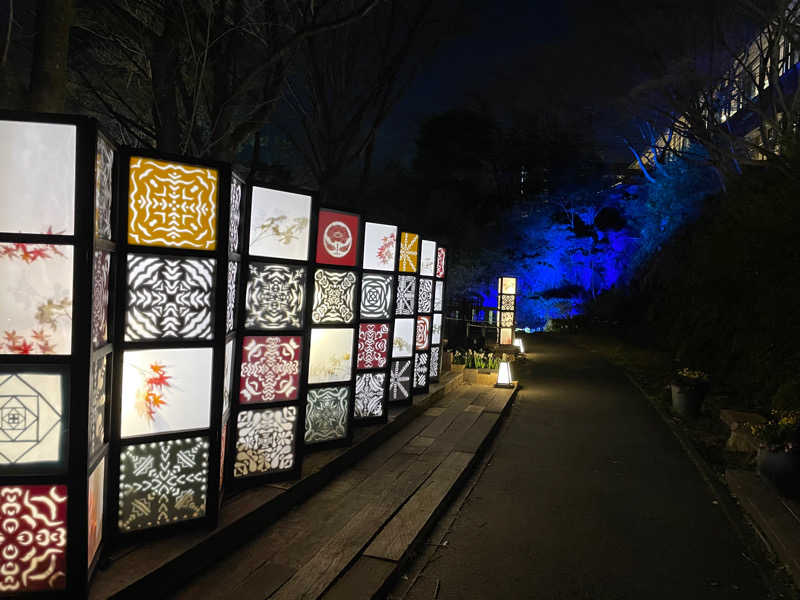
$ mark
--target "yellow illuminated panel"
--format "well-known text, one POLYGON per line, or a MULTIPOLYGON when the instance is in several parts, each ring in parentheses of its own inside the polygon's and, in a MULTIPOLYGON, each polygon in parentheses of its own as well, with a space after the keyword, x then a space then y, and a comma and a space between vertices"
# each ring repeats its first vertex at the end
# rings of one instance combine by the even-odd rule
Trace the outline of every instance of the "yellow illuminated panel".
POLYGON ((128 215, 128 244, 207 250, 215 250, 216 244, 218 181, 218 172, 212 169, 139 157, 131 157, 129 172, 128 215))
POLYGON ((399 271, 404 272, 415 273, 418 267, 419 235, 402 231, 401 238, 399 265, 399 271))

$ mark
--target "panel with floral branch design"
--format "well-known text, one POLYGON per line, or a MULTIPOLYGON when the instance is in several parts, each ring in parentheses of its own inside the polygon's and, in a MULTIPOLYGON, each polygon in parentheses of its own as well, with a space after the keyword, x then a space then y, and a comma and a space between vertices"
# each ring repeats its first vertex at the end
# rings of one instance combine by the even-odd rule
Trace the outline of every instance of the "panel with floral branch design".
POLYGON ((436 251, 436 242, 428 240, 423 240, 421 246, 419 274, 422 276, 433 277, 435 273, 436 251))
POLYGON ((352 353, 354 337, 354 330, 350 328, 325 329, 317 328, 311 330, 308 379, 308 384, 328 383, 350 381, 352 374, 352 353))
POLYGON ((73 246, 44 244, 2 243, 0 247, 0 279, 5 283, 0 289, 0 322, 5 323, 0 342, 0 354, 71 354, 73 253, 73 246))
POLYGON ((408 358, 412 356, 414 348, 415 336, 415 319, 395 319, 392 353, 392 358, 408 358))
POLYGON ((253 186, 252 190, 249 253, 254 256, 268 257, 303 261, 307 260, 310 229, 312 200, 310 196, 253 186))
POLYGON ((365 226, 363 260, 363 270, 393 271, 395 264, 397 237, 398 230, 397 226, 367 222, 365 226))
POLYGON ((166 348, 147 350, 126 350, 123 354, 121 432, 122 438, 175 431, 205 428, 209 426, 210 414, 212 348, 166 348))
POLYGON ((444 296, 444 281, 436 281, 435 284, 434 299, 433 306, 433 310, 439 312, 443 310, 444 296))

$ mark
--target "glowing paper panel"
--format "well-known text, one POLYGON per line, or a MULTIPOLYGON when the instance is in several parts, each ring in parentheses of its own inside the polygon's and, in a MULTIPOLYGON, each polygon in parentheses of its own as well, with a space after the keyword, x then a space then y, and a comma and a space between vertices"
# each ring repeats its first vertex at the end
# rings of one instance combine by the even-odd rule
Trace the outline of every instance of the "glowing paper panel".
POLYGON ((394 326, 394 333, 392 353, 392 358, 410 358, 413 352, 415 339, 415 319, 396 319, 394 326))
POLYGON ((437 346, 432 346, 430 353, 430 359, 429 374, 431 378, 437 378, 439 374, 440 348, 437 346))
POLYGON ((395 265, 397 234, 397 226, 366 222, 365 226, 363 264, 363 268, 369 270, 393 271, 395 265))
POLYGON ((310 350, 308 380, 309 384, 326 383, 350 381, 352 373, 352 358, 354 335, 354 330, 350 328, 324 329, 319 328, 311 330, 310 350))
POLYGON ((433 277, 435 272, 436 254, 436 243, 429 240, 423 240, 421 250, 419 275, 424 276, 433 277))
POLYGON ((254 186, 252 192, 249 251, 250 255, 304 261, 308 259, 308 252, 312 201, 310 196, 286 192, 254 186))
POLYGON ((94 251, 93 264, 92 313, 92 346, 96 349, 108 341, 108 313, 110 258, 110 253, 103 251, 94 251))
POLYGON ((233 369, 234 343, 234 339, 230 339, 226 341, 225 348, 223 379, 223 403, 222 410, 223 420, 230 406, 231 396, 233 369))
POLYGON ((510 327, 514 327, 514 312, 500 312, 500 326, 504 328, 510 327))
POLYGON ((237 429, 236 452, 234 467, 234 477, 243 477, 291 470, 295 463, 295 440, 297 420, 297 408, 293 406, 288 407, 260 409, 243 411, 238 414, 237 429))
POLYGON ((95 167, 95 235, 100 238, 110 240, 112 235, 111 214, 111 209, 113 194, 113 170, 114 154, 113 147, 102 134, 98 133, 97 141, 95 167))
POLYGON ((347 437, 347 426, 350 395, 350 388, 345 386, 309 389, 306 404, 306 413, 305 442, 310 444, 341 439, 347 437))
POLYGON ((229 253, 237 253, 239 250, 239 238, 241 211, 242 185, 236 177, 232 177, 230 195, 230 209, 229 232, 229 253))
POLYGON ((2 243, 0 247, 0 280, 3 284, 0 288, 0 326, 2 333, 0 340, 0 354, 71 354, 73 250, 71 246, 42 244, 2 243))
POLYGON ((240 266, 238 262, 229 261, 228 266, 226 292, 226 332, 230 332, 234 330, 235 307, 237 289, 236 288, 240 266))
POLYGON ((501 295, 501 299, 500 308, 503 311, 515 311, 515 295, 501 295))
POLYGON ((125 532, 151 528, 203 517, 206 513, 209 441, 203 437, 196 437, 125 446, 121 452, 119 494, 119 509, 118 524, 120 531, 125 532))
POLYGON ((355 319, 356 303, 356 286, 358 282, 358 278, 356 274, 350 271, 335 271, 324 269, 318 269, 314 275, 314 301, 312 313, 312 322, 316 324, 345 324, 352 323, 355 319))
POLYGON ((62 376, 58 374, 25 372, 7 373, 0 373, 0 473, 3 465, 47 463, 56 463, 63 460, 61 448, 62 437, 67 426, 64 417, 65 401, 62 376))
POLYGON ((129 169, 128 213, 128 244, 138 245, 208 250, 216 249, 218 200, 218 172, 214 169, 135 156, 130 158, 129 169))
POLYGON ((410 396, 411 390, 412 364, 412 360, 399 360, 397 361, 392 361, 389 382, 389 397, 390 401, 402 401, 407 400, 410 396))
POLYGON ((510 277, 504 277, 499 280, 499 291, 503 294, 516 294, 516 278, 510 277))
POLYGON ((398 279, 396 315, 401 316, 409 316, 414 315, 416 291, 416 276, 411 276, 399 275, 398 279))
POLYGON ((102 534, 104 506, 105 462, 104 456, 95 467, 89 477, 88 484, 88 564, 91 564, 102 538, 102 534))
POLYGON ((443 311, 444 289, 443 281, 435 281, 435 288, 433 306, 433 311, 443 311))
POLYGON ((504 345, 508 345, 513 344, 513 336, 514 332, 513 328, 501 328, 500 333, 500 343, 504 345))
POLYGON ((212 348, 182 348, 178 349, 126 350, 123 356, 121 434, 123 438, 165 432, 205 428, 209 426, 210 413, 212 348))
POLYGON ((387 362, 389 330, 389 324, 383 323, 361 323, 359 327, 359 334, 357 364, 357 369, 365 369, 382 368, 386 366, 387 362))
POLYGON ((128 286, 125 341, 171 339, 212 339, 212 292, 214 285, 215 260, 211 259, 191 258, 172 259, 149 255, 130 254, 127 258, 128 274, 128 286))
POLYGON ((76 143, 77 134, 75 125, 8 121, 0 120, 0 174, 0 231, 15 233, 53 233, 70 235, 74 234, 76 143))
POLYGON ((419 315, 416 320, 415 350, 422 351, 429 349, 430 344, 431 317, 419 315))
POLYGON ((106 379, 107 367, 107 358, 104 356, 92 362, 90 373, 90 382, 88 428, 88 439, 89 457, 93 456, 101 449, 105 439, 105 410, 107 395, 106 379))
POLYGON ((429 357, 427 352, 420 352, 415 355, 414 386, 415 387, 424 387, 427 385, 428 371, 428 361, 429 357))
POLYGON ((402 231, 401 238, 399 260, 398 270, 401 272, 412 273, 416 273, 418 265, 419 235, 402 231))
POLYGON ((446 250, 440 247, 437 252, 436 273, 436 278, 443 279, 445 275, 446 255, 446 250))
POLYGON ((356 375, 356 386, 354 412, 354 418, 360 419, 384 416, 385 408, 384 404, 386 373, 364 373, 356 375))
POLYGON ((39 592, 65 589, 66 583, 67 509, 67 487, 63 485, 16 485, 0 487, 0 554, 2 558, 2 580, 0 590, 3 594, 15 595, 26 592, 39 592))
POLYGON ((241 363, 239 401, 244 404, 294 400, 298 398, 302 340, 301 336, 244 336, 241 363))
POLYGON ((422 278, 419 281, 418 306, 418 312, 425 313, 433 312, 433 280, 422 278))
POLYGON ((442 314, 438 313, 433 315, 433 317, 431 343, 437 345, 441 343, 442 318, 442 314))
POLYGON ((358 216, 325 209, 320 209, 318 217, 318 230, 316 250, 316 262, 320 264, 329 264, 343 266, 356 266, 360 220, 358 216))
POLYGON ((391 315, 391 309, 393 297, 393 275, 368 274, 364 274, 362 278, 361 298, 360 315, 361 319, 388 319, 391 315))
POLYGON ((305 297, 305 267, 296 267, 283 265, 251 264, 249 266, 249 275, 245 301, 246 315, 245 326, 249 328, 266 329, 300 328, 303 324, 303 313, 305 297))

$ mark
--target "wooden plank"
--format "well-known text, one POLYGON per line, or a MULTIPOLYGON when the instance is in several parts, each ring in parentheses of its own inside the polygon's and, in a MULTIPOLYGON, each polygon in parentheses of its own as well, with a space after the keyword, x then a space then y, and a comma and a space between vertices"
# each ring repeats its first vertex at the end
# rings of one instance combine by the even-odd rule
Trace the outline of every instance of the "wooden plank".
POLYGON ((502 413, 516 391, 516 389, 493 388, 493 394, 487 405, 485 410, 488 412, 493 412, 502 413))
POLYGON ((400 474, 392 484, 384 487, 383 492, 367 503, 354 517, 344 524, 320 547, 319 551, 304 564, 292 578, 271 597, 277 600, 289 600, 319 597, 366 546, 374 535, 406 501, 427 478, 440 462, 430 457, 426 460, 415 460, 415 456, 399 454, 412 461, 407 470, 400 474))
POLYGON ((477 453, 492 431, 500 417, 499 413, 487 412, 483 412, 456 444, 454 450, 464 452, 477 453))
POLYGON ((365 556, 361 556, 334 584, 329 591, 323 595, 323 600, 369 600, 379 592, 396 567, 396 563, 365 556))
POLYGON ((476 386, 469 386, 469 388, 460 394, 446 410, 440 415, 434 418, 433 422, 421 432, 421 436, 437 438, 449 427, 452 422, 471 402, 478 392, 476 386))
POLYGON ((413 543, 431 521, 455 485, 464 473, 475 454, 460 452, 453 452, 446 458, 402 508, 381 531, 365 551, 365 555, 386 560, 400 561, 413 543))
POLYGON ((780 496, 753 472, 740 470, 726 470, 725 476, 731 491, 756 524, 787 568, 796 585, 800 586, 800 536, 798 532, 798 521, 794 514, 789 510, 780 496))

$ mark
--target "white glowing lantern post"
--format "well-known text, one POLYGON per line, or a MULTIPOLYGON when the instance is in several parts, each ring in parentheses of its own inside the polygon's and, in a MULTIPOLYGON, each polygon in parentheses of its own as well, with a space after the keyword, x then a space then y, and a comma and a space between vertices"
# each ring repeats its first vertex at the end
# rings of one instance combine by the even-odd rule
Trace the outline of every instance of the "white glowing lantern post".
POLYGON ((518 347, 520 352, 524 354, 525 352, 523 342, 521 338, 516 338, 514 341, 514 345, 518 347))
POLYGON ((502 361, 499 366, 497 382, 494 387, 503 388, 512 388, 513 385, 509 362, 505 361, 502 361))
POLYGON ((515 319, 516 307, 517 281, 516 277, 500 277, 498 280, 498 310, 499 314, 498 323, 498 340, 501 345, 510 345, 514 344, 515 319))

